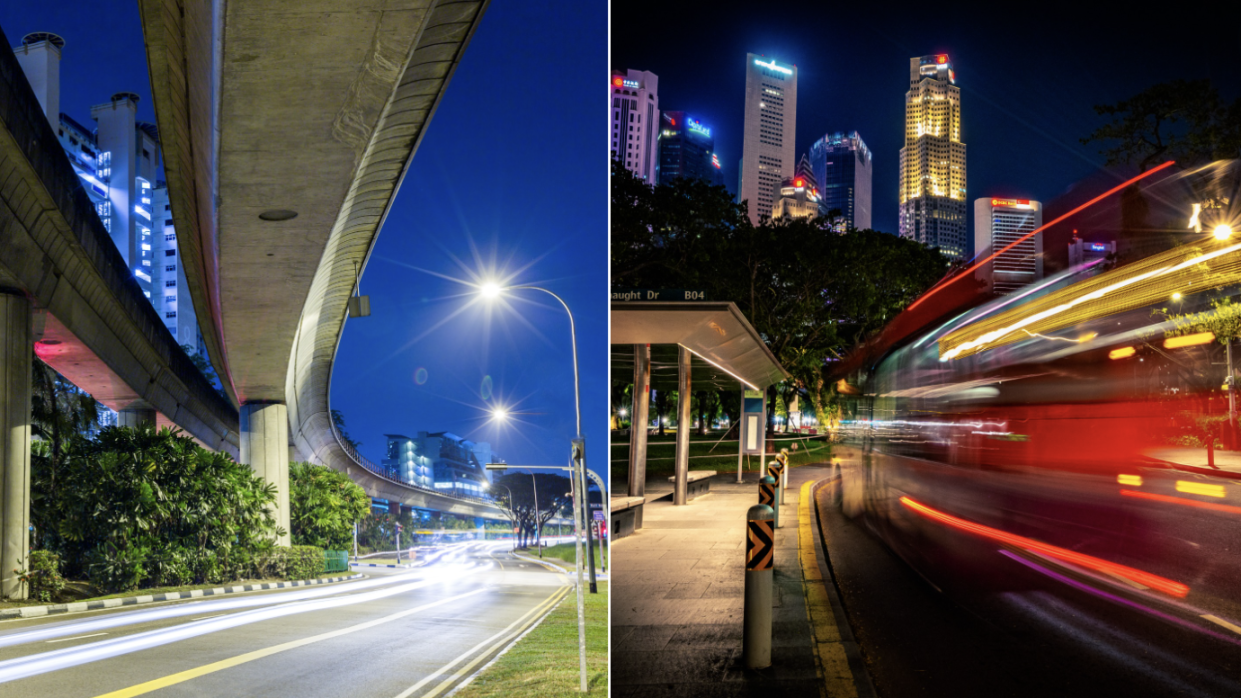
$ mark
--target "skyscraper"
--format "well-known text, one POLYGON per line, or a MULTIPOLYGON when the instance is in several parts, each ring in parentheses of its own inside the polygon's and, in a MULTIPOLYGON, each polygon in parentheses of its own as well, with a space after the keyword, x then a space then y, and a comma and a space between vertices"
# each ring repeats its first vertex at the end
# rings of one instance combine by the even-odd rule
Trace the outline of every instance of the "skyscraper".
POLYGON ((650 184, 655 184, 658 160, 657 141, 660 120, 657 95, 658 77, 650 72, 633 70, 623 71, 614 70, 611 79, 612 107, 612 131, 611 150, 613 158, 621 161, 625 168, 650 184))
POLYGON ((187 293, 185 278, 177 247, 166 190, 157 179, 159 174, 160 144, 156 126, 136 120, 138 96, 128 92, 114 93, 109 101, 91 107, 91 115, 98 125, 91 130, 59 110, 60 64, 65 43, 61 37, 41 31, 25 36, 14 52, 68 158, 77 173, 105 228, 147 297, 179 344, 188 345, 197 351, 200 345, 195 313, 187 293))
POLYGON ((743 146, 739 177, 738 201, 747 201, 751 221, 757 224, 760 219, 770 215, 781 184, 794 173, 795 162, 794 148, 797 94, 797 67, 780 64, 761 55, 747 54, 743 146))
MULTIPOLYGON (((1004 249, 1042 225, 1042 203, 1033 200, 996 198, 979 198, 974 202, 974 245, 979 261, 1004 249)), ((975 273, 976 277, 986 283, 995 293, 1006 294, 1043 277, 1043 241, 1041 231, 980 267, 975 273)))
POLYGON ((841 211, 843 218, 837 228, 840 233, 848 229, 868 229, 872 227, 872 177, 873 171, 872 154, 855 130, 847 134, 837 133, 827 134, 812 145, 809 152, 809 161, 817 181, 821 216, 835 210, 841 211))
POLYGON ((820 202, 816 179, 807 156, 803 155, 798 164, 793 176, 784 180, 779 189, 779 195, 774 203, 770 218, 777 220, 785 217, 796 218, 812 218, 820 215, 820 202))
POLYGON ((714 142, 710 128, 685 112, 679 111, 664 111, 660 117, 660 129, 658 134, 659 156, 658 183, 664 184, 681 177, 700 179, 712 184, 719 184, 718 159, 714 158, 714 142))
POLYGON ((967 256, 966 217, 966 146, 961 141, 960 89, 955 83, 955 74, 947 54, 910 58, 910 88, 906 94, 905 144, 900 153, 900 235, 939 248, 949 259, 962 259, 967 256))

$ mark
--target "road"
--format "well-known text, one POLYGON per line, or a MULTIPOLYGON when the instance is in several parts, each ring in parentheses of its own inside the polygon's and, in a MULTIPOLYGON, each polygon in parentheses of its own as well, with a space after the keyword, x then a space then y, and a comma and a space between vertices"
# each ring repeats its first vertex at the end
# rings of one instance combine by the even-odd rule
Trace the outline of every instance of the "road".
MULTIPOLYGON (((968 487, 950 482, 960 469, 941 477, 931 465, 919 470, 888 462, 886 487, 872 489, 865 513, 852 519, 842 513, 841 480, 837 477, 818 489, 814 504, 840 598, 878 694, 884 698, 1002 696, 1241 696, 1241 628, 1227 619, 1238 617, 1238 582, 1216 582, 1211 577, 1237 564, 1236 546, 1224 540, 1237 532, 1235 518, 1206 519, 1193 507, 1154 527, 1139 508, 1119 509, 1114 485, 1109 499, 1104 498, 1105 482, 1093 492, 1084 478, 1073 482, 1072 496, 1060 490, 1055 507, 1051 489, 1020 481, 1023 500, 1015 500, 1001 477, 971 478, 968 487), (898 493, 927 500, 937 497, 962 517, 977 520, 989 515, 1007 528, 1033 528, 1048 522, 1041 539, 1051 538, 1056 528, 1067 529, 1076 509, 1101 514, 1094 540, 1126 529, 1150 551, 1178 542, 1187 550, 1212 547, 1214 566, 1199 567, 1190 553, 1162 554, 1193 588, 1183 600, 1112 576, 912 514, 887 518, 874 513, 899 509, 898 493), (1073 497, 1089 505, 1075 508, 1073 497)), ((1120 558, 1115 545, 1108 554, 1120 558)))
POLYGON ((450 546, 413 569, 365 568, 369 578, 326 586, 232 595, 217 599, 151 604, 128 610, 108 610, 0 623, 0 696, 113 697, 142 695, 156 691, 162 696, 346 696, 430 698, 446 694, 479 671, 572 590, 567 576, 510 555, 506 544, 478 543, 450 546))

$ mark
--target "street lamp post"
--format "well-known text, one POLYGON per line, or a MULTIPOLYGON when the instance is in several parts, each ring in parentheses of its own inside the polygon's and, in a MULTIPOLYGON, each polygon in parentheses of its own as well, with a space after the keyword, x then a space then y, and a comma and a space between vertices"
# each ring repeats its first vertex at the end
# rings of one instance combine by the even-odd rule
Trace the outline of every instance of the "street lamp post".
MULTIPOLYGON (((581 427, 580 382, 578 359, 576 347, 576 335, 575 322, 570 308, 561 297, 549 290, 534 286, 514 286, 506 290, 536 290, 550 295, 560 303, 568 316, 570 325, 574 380, 576 425, 575 455, 574 464, 576 468, 575 481, 585 484, 584 467, 584 440, 581 427), (581 449, 579 454, 577 447, 580 443, 581 449)), ((586 660, 583 585, 581 558, 581 532, 579 528, 576 545, 579 562, 577 566, 578 575, 577 594, 581 692, 586 693, 588 689, 586 669, 586 660)), ((482 286, 481 290, 485 296, 495 297, 505 290, 495 283, 489 283, 482 286)), ((586 517, 589 508, 583 497, 582 520, 586 517)))

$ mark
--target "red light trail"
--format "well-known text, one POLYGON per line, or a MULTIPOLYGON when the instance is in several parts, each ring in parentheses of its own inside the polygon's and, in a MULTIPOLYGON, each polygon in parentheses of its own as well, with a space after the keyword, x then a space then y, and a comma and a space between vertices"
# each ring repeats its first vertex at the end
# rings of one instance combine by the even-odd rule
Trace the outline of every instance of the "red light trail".
POLYGON ((975 263, 951 278, 933 287, 905 309, 912 310, 939 291, 966 276, 980 266, 992 260, 1049 227, 1059 223, 1069 217, 1113 194, 1120 191, 1130 185, 1173 165, 1175 161, 1168 161, 1117 186, 1045 224, 1041 226, 984 259, 975 263))
POLYGON ((903 496, 900 500, 902 504, 928 517, 958 529, 1061 560, 1106 573, 1123 577, 1179 598, 1185 597, 1189 591, 1189 586, 1147 572, 1054 546, 1032 539, 1019 536, 961 519, 936 510, 903 496))
POLYGON ((1182 505, 1227 513, 1241 514, 1241 507, 1194 500, 1179 497, 1121 489, 1119 493, 1126 496, 1182 505))

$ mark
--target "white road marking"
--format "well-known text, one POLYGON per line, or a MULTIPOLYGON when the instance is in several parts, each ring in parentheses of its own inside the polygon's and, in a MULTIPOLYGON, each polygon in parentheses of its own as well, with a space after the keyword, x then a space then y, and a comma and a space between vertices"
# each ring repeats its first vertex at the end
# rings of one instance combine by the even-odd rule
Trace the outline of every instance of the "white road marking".
POLYGON ((69 641, 87 638, 101 636, 109 633, 103 632, 91 634, 52 640, 47 640, 46 643, 53 643, 69 641))

